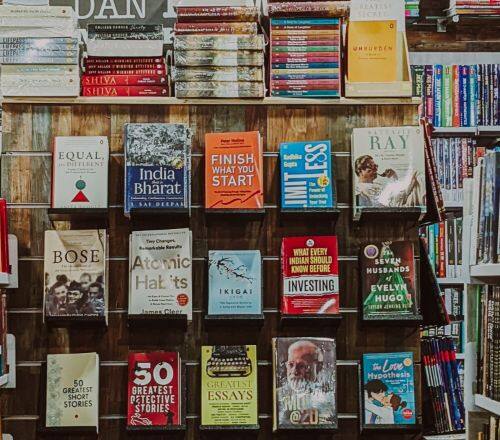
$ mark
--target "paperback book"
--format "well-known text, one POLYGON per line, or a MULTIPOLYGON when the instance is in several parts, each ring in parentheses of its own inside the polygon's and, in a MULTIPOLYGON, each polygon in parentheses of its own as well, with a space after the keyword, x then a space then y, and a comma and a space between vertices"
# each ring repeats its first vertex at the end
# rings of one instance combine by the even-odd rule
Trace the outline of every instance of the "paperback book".
POLYGON ((258 414, 257 359, 256 345, 240 345, 238 346, 202 346, 201 361, 201 401, 202 405, 201 426, 213 426, 222 427, 234 426, 259 429, 258 414))

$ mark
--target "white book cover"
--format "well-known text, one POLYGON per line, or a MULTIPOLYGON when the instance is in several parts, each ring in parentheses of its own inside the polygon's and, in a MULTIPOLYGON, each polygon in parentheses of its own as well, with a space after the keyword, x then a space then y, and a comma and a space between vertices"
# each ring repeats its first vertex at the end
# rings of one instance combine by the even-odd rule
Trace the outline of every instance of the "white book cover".
POLYGON ((106 230, 100 229, 93 230, 67 230, 59 231, 51 230, 45 231, 44 272, 44 317, 78 316, 95 317, 106 317, 108 284, 107 277, 107 239, 106 230))
POLYGON ((12 234, 8 234, 8 246, 10 270, 9 277, 9 284, 4 288, 12 289, 16 289, 19 287, 18 272, 18 241, 16 236, 12 234))
POLYGON ((48 87, 28 87, 10 86, 1 84, 1 95, 8 97, 57 97, 77 97, 80 93, 80 87, 78 83, 70 86, 48 87))
POLYGON ((46 0, 3 0, 3 4, 5 5, 9 5, 20 6, 18 5, 25 6, 48 6, 50 1, 46 0))
POLYGON ((174 0, 173 3, 174 8, 179 7, 255 7, 255 0, 174 0))
POLYGON ((478 160, 477 166, 474 168, 472 200, 471 207, 472 215, 470 237, 470 251, 471 249, 469 264, 472 265, 476 265, 478 260, 477 256, 478 244, 479 222, 481 199, 481 185, 482 175, 484 171, 484 167, 483 162, 484 160, 481 156, 478 160))
POLYGON ((0 5, 0 18, 6 17, 13 18, 23 17, 32 18, 71 18, 76 20, 76 15, 74 9, 70 6, 34 6, 12 5, 6 4, 4 1, 4 5, 0 5))
POLYGON ((98 427, 99 389, 99 357, 97 353, 81 353, 77 354, 56 354, 47 356, 47 380, 46 403, 46 428, 71 427, 98 427))
POLYGON ((46 22, 53 19, 43 19, 45 18, 37 19, 37 26, 19 25, 7 27, 2 26, 2 20, 9 21, 9 18, 0 18, 0 34, 3 37, 30 38, 57 38, 62 37, 67 38, 71 38, 75 37, 77 31, 73 22, 65 21, 63 25, 59 25, 51 27, 45 27, 43 23, 50 24, 46 22))
POLYGON ((87 43, 87 52, 89 56, 104 57, 161 57, 163 53, 164 40, 97 40, 89 39, 87 43))
POLYGON ((11 76, 23 76, 23 77, 32 75, 35 76, 57 76, 55 77, 64 76, 79 76, 79 67, 71 65, 6 65, 1 67, 1 72, 0 72, 2 79, 11 76))
POLYGON ((66 136, 55 138, 53 156, 52 208, 108 208, 108 176, 109 148, 107 136, 66 136))
POLYGON ((188 320, 192 320, 192 236, 189 228, 151 231, 135 231, 131 234, 129 256, 129 314, 157 314, 161 315, 170 314, 180 314, 187 315, 188 320))
POLYGON ((19 75, 2 75, 0 81, 3 87, 12 89, 16 88, 23 89, 23 88, 30 89, 40 87, 44 88, 47 87, 69 87, 79 84, 79 77, 75 75, 71 76, 40 75, 29 75, 25 76, 19 75))

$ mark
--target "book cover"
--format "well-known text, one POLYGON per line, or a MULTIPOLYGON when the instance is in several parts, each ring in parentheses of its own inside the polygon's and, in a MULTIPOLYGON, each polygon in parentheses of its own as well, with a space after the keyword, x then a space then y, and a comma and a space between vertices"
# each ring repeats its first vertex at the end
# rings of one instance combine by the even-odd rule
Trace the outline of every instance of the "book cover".
POLYGON ((287 237, 283 238, 281 249, 282 283, 282 290, 281 313, 285 315, 318 314, 339 314, 339 281, 337 236, 307 236, 305 237, 287 237))
POLYGON ((256 50, 263 51, 265 47, 264 34, 254 35, 223 34, 219 35, 201 34, 199 35, 179 35, 174 37, 174 50, 235 50, 256 50))
POLYGON ((230 82, 208 81, 199 81, 179 82, 175 83, 175 96, 178 98, 258 98, 264 98, 265 92, 264 82, 248 82, 244 81, 234 82, 230 82))
POLYGON ((128 360, 128 397, 127 426, 132 427, 156 427, 182 425, 183 421, 182 407, 181 360, 178 352, 161 352, 137 353, 129 353, 128 360))
POLYGON ((263 67, 179 67, 173 66, 171 74, 173 82, 199 82, 203 81, 210 82, 239 82, 243 81, 248 82, 264 82, 264 72, 263 67))
POLYGON ((44 271, 44 317, 71 316, 95 316, 102 317, 106 314, 108 285, 107 274, 107 241, 106 230, 100 229, 93 230, 45 230, 44 271))
POLYGON ((128 311, 129 315, 142 314, 156 314, 160 315, 177 314, 187 315, 188 320, 192 320, 192 238, 190 229, 180 229, 149 231, 133 231, 130 237, 129 280, 129 302, 128 311))
POLYGON ((249 66, 264 66, 264 51, 236 50, 186 50, 184 51, 178 50, 174 52, 175 66, 224 66, 228 67, 249 66))
POLYGON ((426 209, 425 197, 426 195, 425 176, 424 139, 422 127, 395 127, 357 128, 353 129, 352 144, 352 160, 354 184, 353 189, 354 211, 356 216, 364 207, 379 208, 420 208, 424 213, 426 209))
POLYGON ((191 131, 186 124, 140 123, 125 124, 125 214, 129 214, 132 209, 150 209, 189 208, 190 202, 190 179, 191 131))
POLYGON ((360 262, 361 266, 361 279, 363 306, 363 319, 399 319, 410 316, 415 316, 417 312, 416 301, 414 252, 413 244, 409 241, 391 241, 365 244, 361 248, 360 262))
POLYGON ((281 188, 281 208, 330 208, 334 207, 331 147, 331 141, 314 141, 310 142, 289 142, 280 144, 281 188))
POLYGON ((52 208, 108 208, 108 174, 109 152, 108 139, 104 136, 63 136, 55 138, 54 144, 53 157, 52 208))
POLYGON ((47 354, 47 370, 46 409, 46 428, 75 427, 98 427, 99 405, 99 357, 97 353, 81 353, 77 354, 47 354))
POLYGON ((222 133, 209 133, 205 135, 206 150, 205 163, 205 208, 228 209, 260 209, 264 208, 263 193, 263 162, 262 143, 260 133, 256 132, 222 133))
POLYGON ((363 410, 363 425, 388 425, 388 427, 395 425, 408 425, 416 423, 416 410, 414 376, 414 364, 412 352, 363 354, 363 373, 362 377, 363 383, 363 398, 362 402, 363 410))
POLYGON ((255 345, 241 345, 237 346, 202 346, 201 353, 201 426, 239 426, 258 427, 258 398, 257 375, 257 349, 255 345))
POLYGON ((273 430, 286 429, 301 427, 307 429, 337 429, 336 374, 336 345, 334 339, 320 338, 281 337, 273 339, 273 430))
POLYGON ((208 275, 209 279, 208 310, 208 315, 262 315, 262 280, 261 255, 259 250, 232 250, 228 251, 216 250, 210 250, 208 257, 208 275))
MULTIPOLYGON (((169 96, 169 88, 166 86, 82 86, 82 96, 104 96, 108 97, 123 96, 169 96)), ((155 74, 157 71, 145 70, 137 72, 135 73, 142 74, 155 74)), ((111 74, 114 72, 100 72, 104 74, 107 73, 111 74)), ((127 75, 128 71, 122 73, 127 75)))
POLYGON ((122 75, 118 74, 112 75, 88 74, 84 74, 81 78, 81 84, 85 86, 104 86, 127 85, 133 86, 138 85, 167 85, 167 79, 166 75, 122 75))

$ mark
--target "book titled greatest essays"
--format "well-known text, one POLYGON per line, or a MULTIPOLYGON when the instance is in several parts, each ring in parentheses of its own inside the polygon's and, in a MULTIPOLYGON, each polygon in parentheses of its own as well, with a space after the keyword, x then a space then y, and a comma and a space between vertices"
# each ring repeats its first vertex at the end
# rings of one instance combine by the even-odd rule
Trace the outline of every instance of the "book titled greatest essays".
POLYGON ((337 236, 306 236, 304 237, 283 237, 281 251, 282 281, 282 293, 281 312, 285 315, 318 314, 339 314, 339 284, 337 236))
POLYGON ((417 312, 416 302, 414 252, 413 244, 409 241, 389 241, 365 244, 361 248, 360 260, 361 264, 361 281, 363 308, 363 319, 401 319, 416 316, 417 312))
POLYGON ((237 346, 202 346, 201 359, 201 426, 245 426, 251 428, 258 428, 258 413, 257 358, 256 345, 241 345, 237 346))
POLYGON ((63 137, 56 137, 54 142, 53 159, 52 208, 108 208, 108 172, 109 150, 107 137, 101 136, 65 136, 63 137))
POLYGON ((236 133, 210 133, 205 136, 206 145, 205 170, 205 207, 212 209, 263 209, 263 183, 262 144, 260 132, 238 132, 236 133))
POLYGON ((362 402, 363 412, 362 425, 384 425, 388 427, 400 425, 412 425, 416 423, 415 391, 414 378, 414 364, 412 352, 363 354, 362 374, 363 398, 362 402))
POLYGON ((129 264, 129 315, 138 315, 155 314, 162 315, 177 314, 186 315, 190 321, 192 317, 192 236, 189 228, 180 229, 147 231, 135 231, 130 235, 129 264))
POLYGON ((272 340, 273 352, 273 430, 296 428, 321 429, 337 429, 336 376, 336 351, 334 339, 323 338, 279 337, 272 340))
POLYGON ((97 353, 83 353, 79 354, 56 354, 47 356, 46 422, 46 428, 64 428, 93 427, 98 428, 99 382, 99 358, 97 353))
POLYGON ((145 123, 125 124, 125 214, 130 214, 131 210, 138 209, 189 209, 190 197, 190 168, 191 130, 183 124, 145 123))
POLYGON ((262 286, 261 263, 261 255, 259 250, 232 250, 228 251, 214 250, 209 252, 208 260, 209 268, 209 286, 208 315, 262 315, 262 286))
POLYGON ((128 360, 128 401, 127 426, 133 428, 163 427, 181 425, 183 420, 182 407, 181 358, 177 352, 151 352, 149 353, 130 353, 128 360))
POLYGON ((93 230, 63 230, 59 231, 51 230, 45 231, 44 270, 44 314, 45 318, 56 317, 105 317, 107 305, 108 282, 107 277, 107 237, 106 230, 100 229, 93 230))
POLYGON ((280 148, 281 180, 281 208, 330 208, 334 207, 331 156, 331 141, 318 141, 316 142, 297 142, 281 143, 280 148))

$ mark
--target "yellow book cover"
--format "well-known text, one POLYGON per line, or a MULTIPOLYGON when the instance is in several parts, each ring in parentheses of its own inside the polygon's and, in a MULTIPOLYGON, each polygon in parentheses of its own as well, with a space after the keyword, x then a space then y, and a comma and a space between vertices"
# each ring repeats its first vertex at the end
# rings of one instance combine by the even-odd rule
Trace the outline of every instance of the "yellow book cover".
POLYGON ((256 345, 242 345, 240 346, 203 346, 201 356, 201 404, 202 408, 201 421, 201 426, 218 426, 241 425, 258 427, 257 366, 256 345))
POLYGON ((393 82, 398 80, 398 61, 397 26, 396 20, 387 20, 385 21, 352 21, 349 23, 348 40, 348 76, 349 82, 393 82))

